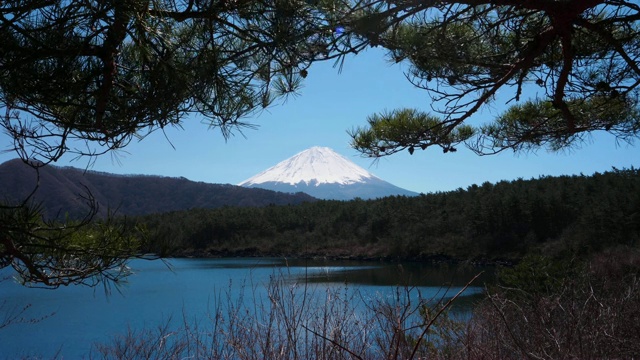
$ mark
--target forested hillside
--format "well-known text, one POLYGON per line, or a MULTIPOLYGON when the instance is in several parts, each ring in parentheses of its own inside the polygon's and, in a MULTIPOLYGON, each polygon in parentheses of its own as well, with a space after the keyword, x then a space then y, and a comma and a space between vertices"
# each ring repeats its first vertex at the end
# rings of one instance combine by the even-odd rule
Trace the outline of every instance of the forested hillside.
POLYGON ((32 200, 42 204, 43 214, 47 219, 62 218, 67 215, 72 218, 82 218, 89 210, 85 199, 89 197, 93 197, 99 206, 98 215, 103 217, 109 210, 119 215, 141 215, 196 208, 214 208, 224 206, 262 206, 270 204, 292 204, 316 200, 307 194, 285 194, 262 189, 250 189, 227 184, 213 184, 191 181, 185 178, 178 178, 143 175, 122 175, 82 170, 77 168, 48 166, 39 169, 39 174, 20 160, 16 159, 0 164, 0 201, 7 201, 11 203, 21 202, 35 189, 38 179, 39 184, 32 200))
POLYGON ((486 183, 455 191, 429 194, 416 197, 389 197, 377 200, 321 201, 297 205, 250 208, 227 207, 218 209, 174 212, 139 218, 146 226, 153 247, 149 250, 178 255, 210 256, 223 255, 288 255, 358 257, 395 257, 411 259, 432 258, 450 258, 483 260, 516 259, 526 252, 539 251, 549 254, 579 254, 614 246, 627 245, 636 246, 640 237, 640 171, 635 169, 613 171, 586 176, 543 177, 538 179, 505 181, 494 184, 486 183))

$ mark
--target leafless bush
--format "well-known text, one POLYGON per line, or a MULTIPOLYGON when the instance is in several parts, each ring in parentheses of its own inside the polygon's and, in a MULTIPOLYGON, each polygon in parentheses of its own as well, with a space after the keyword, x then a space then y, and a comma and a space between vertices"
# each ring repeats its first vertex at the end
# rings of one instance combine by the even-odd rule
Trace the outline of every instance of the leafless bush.
POLYGON ((229 290, 215 299, 215 305, 205 322, 192 320, 185 314, 183 323, 174 331, 168 323, 154 330, 137 332, 132 330, 109 343, 96 345, 92 358, 109 359, 176 359, 187 358, 210 359, 316 359, 419 359, 437 356, 443 344, 458 343, 457 336, 446 328, 455 322, 446 319, 446 310, 452 303, 446 299, 424 299, 411 287, 398 288, 394 296, 377 296, 365 295, 348 287, 321 287, 287 281, 284 276, 275 276, 265 287, 251 286, 244 289, 239 297, 229 290))
MULTIPOLYGON (((0 300, 0 329, 4 328, 13 324, 25 323, 34 324, 47 318, 54 315, 54 312, 38 317, 27 315, 32 305, 31 304, 15 305, 11 305, 5 300, 0 300)), ((0 276, 0 282, 6 281, 10 281, 10 277, 4 276, 0 276)))
POLYGON ((619 256, 602 255, 592 261, 583 272, 563 281, 557 289, 548 293, 538 294, 523 291, 519 289, 507 289, 491 294, 474 312, 474 316, 465 335, 465 357, 476 359, 632 359, 640 354, 640 283, 637 264, 629 262, 625 265, 619 256))
POLYGON ((447 312, 455 298, 425 299, 416 295, 417 289, 398 287, 392 295, 372 297, 346 287, 323 288, 288 282, 284 276, 275 276, 265 287, 251 286, 240 298, 228 292, 218 297, 208 319, 198 322, 186 319, 178 330, 170 330, 168 326, 141 333, 131 332, 109 344, 95 347, 101 358, 138 359, 142 358, 257 359, 572 359, 635 358, 640 352, 640 285, 638 257, 602 255, 568 273, 561 267, 564 278, 555 278, 553 273, 544 274, 555 279, 550 287, 532 283, 527 286, 503 288, 491 292, 474 310, 470 319, 457 320, 447 312))

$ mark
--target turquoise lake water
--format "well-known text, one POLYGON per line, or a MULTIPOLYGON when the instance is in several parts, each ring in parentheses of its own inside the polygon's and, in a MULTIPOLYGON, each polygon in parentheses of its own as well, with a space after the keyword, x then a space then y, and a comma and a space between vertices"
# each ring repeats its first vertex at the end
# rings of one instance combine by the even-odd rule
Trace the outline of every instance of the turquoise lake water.
MULTIPOLYGON (((0 329, 0 359, 11 359, 29 357, 76 359, 88 356, 95 342, 105 343, 118 334, 123 334, 129 329, 154 328, 163 322, 181 322, 185 318, 206 319, 211 310, 230 297, 235 299, 244 294, 243 301, 255 301, 266 294, 266 287, 270 279, 283 277, 290 286, 305 284, 318 296, 323 296, 328 288, 347 289, 360 292, 359 299, 389 296, 400 286, 410 285, 416 297, 439 299, 453 296, 475 275, 482 269, 456 266, 438 266, 412 263, 402 264, 379 262, 311 260, 292 260, 269 258, 233 259, 170 259, 171 270, 161 261, 132 261, 129 265, 134 272, 123 285, 107 295, 102 287, 92 288, 72 286, 51 290, 26 288, 9 279, 0 282, 0 324, 5 313, 31 305, 23 315, 25 319, 42 319, 34 323, 15 323, 0 329)), ((457 302, 459 311, 468 311, 468 304, 473 295, 482 293, 482 281, 490 281, 488 274, 466 290, 466 297, 457 302)), ((4 269, 0 274, 4 279, 11 276, 10 269, 4 269)))

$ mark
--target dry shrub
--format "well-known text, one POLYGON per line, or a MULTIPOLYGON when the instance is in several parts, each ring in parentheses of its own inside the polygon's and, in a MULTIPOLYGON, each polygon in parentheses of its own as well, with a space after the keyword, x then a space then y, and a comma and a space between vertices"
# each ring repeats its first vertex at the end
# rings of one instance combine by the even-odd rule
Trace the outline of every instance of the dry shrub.
MULTIPOLYGON (((489 295, 475 311, 464 337, 465 357, 472 359, 626 359, 637 357, 640 352, 640 301, 639 256, 634 251, 612 252, 598 255, 586 264, 574 265, 575 271, 569 271, 563 279, 562 274, 546 273, 551 281, 538 281, 554 285, 541 290, 533 284, 522 284, 518 287, 501 288, 489 295)), ((536 269, 517 269, 534 273, 536 269)))
POLYGON ((491 290, 475 309, 470 319, 457 320, 447 313, 451 304, 447 299, 425 299, 413 296, 415 289, 398 287, 393 296, 371 298, 347 289, 310 287, 305 284, 287 282, 284 277, 276 277, 266 286, 266 295, 255 288, 247 299, 229 296, 219 300, 209 319, 201 324, 185 320, 179 331, 161 327, 154 331, 128 333, 109 344, 97 346, 97 357, 107 359, 173 359, 186 358, 209 359, 319 359, 323 360, 348 359, 626 359, 638 357, 640 349, 640 255, 628 249, 600 254, 587 262, 556 262, 540 257, 525 261, 503 277, 501 286, 491 290))
POLYGON ((250 287, 248 296, 232 296, 230 291, 216 299, 216 306, 205 322, 185 319, 177 329, 172 329, 169 323, 154 330, 130 331, 106 344, 95 345, 95 353, 90 357, 104 359, 181 359, 185 358, 204 359, 279 359, 329 360, 350 359, 414 359, 437 358, 444 348, 448 349, 448 354, 457 353, 460 346, 458 331, 463 328, 452 324, 461 324, 450 319, 446 312, 452 302, 449 298, 423 299, 414 287, 398 287, 394 295, 382 296, 364 295, 346 286, 324 288, 288 282, 285 276, 275 276, 264 288, 250 287))

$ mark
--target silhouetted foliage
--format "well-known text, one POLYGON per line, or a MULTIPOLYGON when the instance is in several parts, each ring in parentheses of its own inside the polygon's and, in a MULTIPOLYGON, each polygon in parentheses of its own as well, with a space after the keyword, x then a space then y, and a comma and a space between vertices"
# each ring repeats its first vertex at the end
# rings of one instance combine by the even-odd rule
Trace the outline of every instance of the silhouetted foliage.
POLYGON ((432 114, 418 109, 398 109, 374 114, 368 118, 368 125, 352 130, 352 145, 366 156, 379 157, 406 150, 410 153, 433 146, 441 148, 443 152, 454 152, 461 144, 480 154, 494 154, 503 150, 524 151, 543 149, 554 151, 574 147, 588 140, 591 132, 602 131, 612 134, 620 141, 634 142, 640 133, 638 43, 640 34, 638 24, 640 7, 633 1, 581 0, 543 1, 500 0, 456 1, 392 1, 372 0, 366 14, 352 30, 368 40, 370 45, 386 48, 390 61, 407 63, 406 77, 413 85, 424 90, 431 101, 423 107, 432 110, 432 114), (483 123, 469 121, 480 111, 496 104, 506 107, 498 116, 483 114, 483 123))

